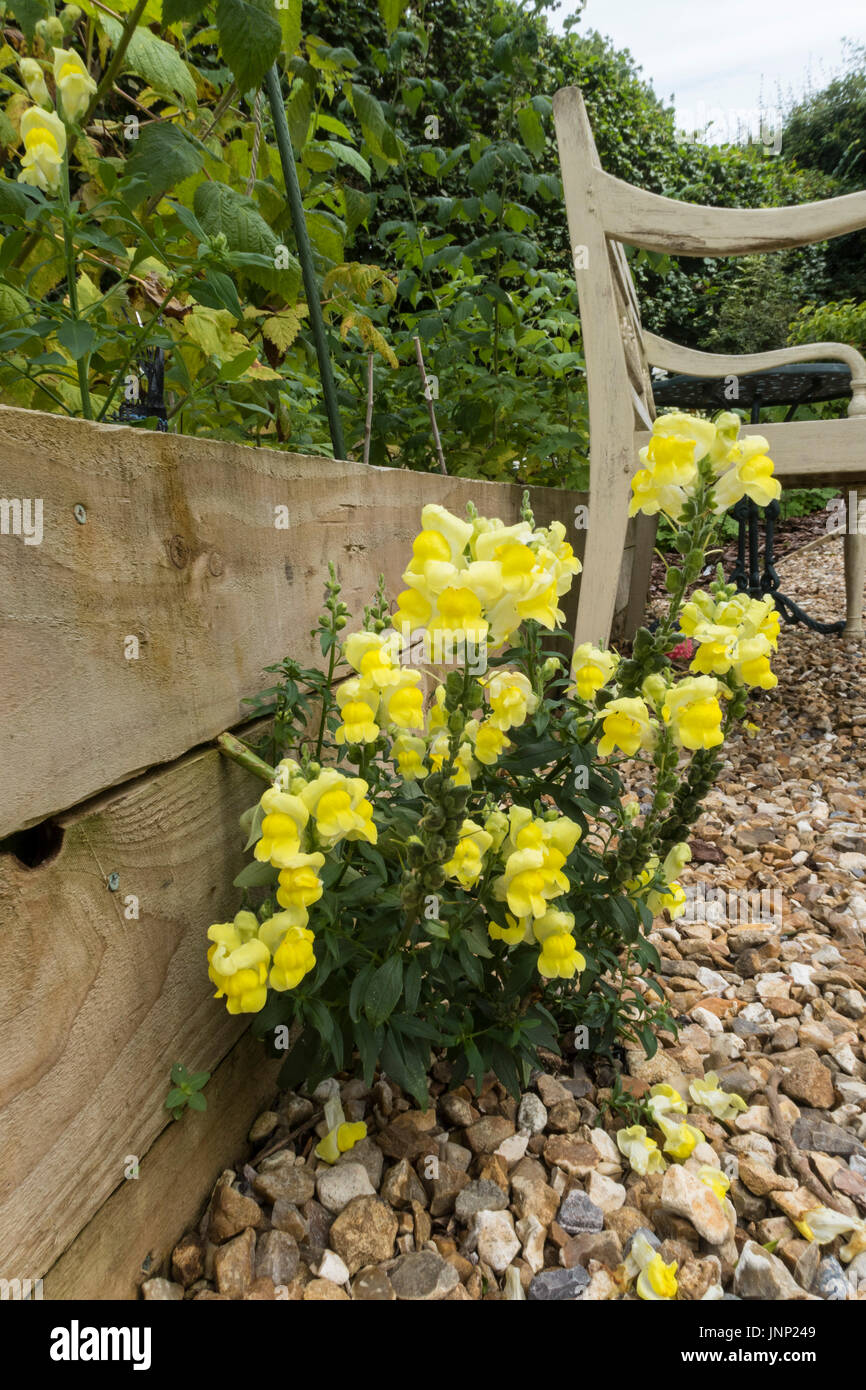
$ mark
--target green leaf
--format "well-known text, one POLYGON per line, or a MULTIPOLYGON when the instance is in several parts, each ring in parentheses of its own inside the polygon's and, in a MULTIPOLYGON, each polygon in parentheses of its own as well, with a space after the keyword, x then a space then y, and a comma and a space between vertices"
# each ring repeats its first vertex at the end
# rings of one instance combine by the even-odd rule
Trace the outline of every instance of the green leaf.
POLYGON ((33 42, 36 24, 53 13, 53 5, 50 9, 47 0, 16 0, 8 6, 17 21, 29 44, 33 42))
POLYGON ((370 980, 364 1005, 365 1012, 371 1024, 376 1027, 388 1018, 401 996, 403 988, 403 966, 401 956, 394 954, 374 972, 370 980))
POLYGON ((245 888, 270 886, 277 882, 278 871, 271 864, 253 861, 242 869, 232 882, 235 887, 245 888))
POLYGON ((0 323, 17 325, 30 324, 34 317, 27 299, 22 293, 4 281, 0 281, 0 323))
POLYGON ((302 28, 302 0, 283 0, 277 8, 277 18, 281 29, 282 39, 282 51, 287 60, 293 56, 300 45, 302 28))
POLYGON ((85 357, 92 351, 95 342, 96 336, 92 328, 86 321, 80 320, 68 319, 61 324, 57 331, 57 337, 59 341, 76 361, 85 357))
POLYGON ((207 1109, 207 1101, 204 1095, 199 1092, 195 1092, 189 1095, 187 1101, 188 1107, 192 1110, 202 1112, 207 1109))
POLYGON ((379 13, 385 26, 389 42, 398 27, 404 11, 407 6, 407 0, 378 0, 379 13))
POLYGON ((176 1107, 183 1107, 191 1098, 182 1090, 178 1088, 174 1088, 169 1091, 165 1101, 165 1108, 172 1109, 176 1107))
POLYGON ((383 1034, 383 1028, 374 1030, 362 1016, 355 1025, 355 1039, 362 1065, 365 1083, 369 1086, 372 1082, 376 1067, 379 1061, 379 1055, 383 1034))
POLYGON ((261 836, 261 827, 265 812, 263 808, 259 802, 254 808, 250 828, 249 838, 244 846, 244 852, 249 851, 261 836))
POLYGON ((289 302, 293 299, 300 282, 300 267, 294 255, 287 256, 288 269, 276 269, 278 238, 258 211, 251 199, 224 184, 215 181, 200 183, 195 192, 193 202, 194 213, 207 237, 225 234, 231 252, 260 257, 261 262, 245 263, 245 270, 251 280, 267 289, 279 290, 289 302))
POLYGON ((323 149, 332 155, 340 162, 348 165, 353 168, 368 182, 371 180, 372 172, 369 164, 357 150, 341 142, 333 140, 328 140, 317 144, 311 148, 323 149))
POLYGON ((188 1073, 186 1067, 179 1063, 174 1063, 170 1071, 171 1080, 178 1086, 188 1078, 188 1073))
POLYGON ((184 20, 192 20, 202 14, 207 4, 207 0, 163 0, 162 18, 165 26, 184 20))
POLYGON ((211 1073, 207 1071, 201 1071, 193 1074, 189 1076, 187 1084, 195 1091, 197 1091, 204 1087, 210 1078, 211 1073))
MULTIPOLYGON (((121 65, 122 72, 130 72, 144 79, 158 94, 171 100, 178 100, 188 108, 194 109, 197 101, 195 83, 190 70, 173 45, 159 38, 144 26, 138 26, 132 35, 121 65)), ((117 48, 122 32, 121 23, 100 12, 96 21, 108 36, 113 48, 117 48)))
POLYGON ((148 123, 142 129, 134 151, 126 166, 127 175, 141 179, 151 194, 162 193, 201 169, 204 157, 204 149, 179 126, 169 121, 148 123))
POLYGON ((361 1016, 361 1011, 364 1001, 367 985, 374 968, 372 964, 368 963, 358 972, 353 981, 350 989, 348 1002, 349 1016, 353 1023, 357 1023, 361 1016))
POLYGON ((421 968, 418 956, 414 954, 405 973, 404 987, 405 1005, 407 1011, 410 1015, 415 1013, 420 995, 421 981, 421 968))
POLYGON ((230 68, 240 91, 246 93, 259 88, 267 71, 279 57, 283 36, 280 24, 274 16, 273 0, 216 0, 216 17, 222 55, 230 68))
POLYGON ((539 115, 532 106, 526 106, 517 111, 517 121, 521 136, 528 150, 537 158, 543 157, 546 149, 546 140, 543 125, 539 115))

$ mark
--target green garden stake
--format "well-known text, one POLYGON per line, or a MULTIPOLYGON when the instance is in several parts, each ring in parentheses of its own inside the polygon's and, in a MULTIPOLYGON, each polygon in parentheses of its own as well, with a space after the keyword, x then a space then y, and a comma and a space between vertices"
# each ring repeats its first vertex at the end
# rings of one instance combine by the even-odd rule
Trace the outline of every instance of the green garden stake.
POLYGON ((274 123, 276 139, 294 228, 322 384, 332 443, 335 458, 345 458, 345 449, 334 380, 319 296, 319 291, 307 229, 281 89, 278 69, 275 63, 265 75, 265 86, 274 123))

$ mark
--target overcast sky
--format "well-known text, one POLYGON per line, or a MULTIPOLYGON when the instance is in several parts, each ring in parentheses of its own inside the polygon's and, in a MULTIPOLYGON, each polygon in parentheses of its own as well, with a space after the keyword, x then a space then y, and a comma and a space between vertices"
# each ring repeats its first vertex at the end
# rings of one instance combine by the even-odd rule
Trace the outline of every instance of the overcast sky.
MULTIPOLYGON (((758 111, 763 96, 764 109, 778 108, 778 89, 800 96, 809 84, 819 87, 842 66, 842 39, 866 40, 866 2, 862 0, 719 0, 588 0, 577 33, 596 29, 610 37, 618 48, 628 47, 658 95, 667 102, 674 93, 679 125, 689 130, 715 116, 717 138, 735 138, 736 131, 724 131, 723 126, 736 126, 737 112, 758 111)), ((564 0, 559 10, 549 20, 559 30, 565 17, 576 8, 574 0, 564 0)))

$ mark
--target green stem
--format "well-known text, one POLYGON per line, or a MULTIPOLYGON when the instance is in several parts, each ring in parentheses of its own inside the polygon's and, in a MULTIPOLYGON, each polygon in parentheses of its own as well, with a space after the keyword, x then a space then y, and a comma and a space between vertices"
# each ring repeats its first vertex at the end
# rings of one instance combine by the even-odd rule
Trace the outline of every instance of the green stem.
POLYGON ((319 761, 321 756, 327 717, 332 704, 331 693, 336 658, 337 644, 336 632, 332 632, 333 642, 330 649, 329 662, 326 685, 322 694, 322 703, 316 747, 315 761, 319 761))
MULTIPOLYGON (((69 180, 69 147, 67 138, 67 146, 64 156, 60 193, 64 211, 63 224, 63 234, 67 284, 71 316, 74 322, 80 321, 76 273, 75 251, 70 222, 72 216, 69 180)), ((93 414, 89 389, 88 374, 90 353, 86 352, 81 356, 76 357, 76 368, 80 391, 82 412, 85 419, 92 420, 93 414)), ((68 138, 71 133, 67 126, 68 138)))
POLYGON ((270 783, 274 783, 277 775, 276 769, 260 758, 246 745, 230 733, 226 732, 217 737, 216 742, 219 751, 259 778, 270 783))

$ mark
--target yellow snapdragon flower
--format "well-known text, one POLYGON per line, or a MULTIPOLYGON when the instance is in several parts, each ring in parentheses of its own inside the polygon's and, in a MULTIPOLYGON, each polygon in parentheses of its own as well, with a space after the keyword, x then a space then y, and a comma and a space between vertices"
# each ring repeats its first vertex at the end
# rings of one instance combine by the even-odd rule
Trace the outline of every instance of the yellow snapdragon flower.
POLYGON ((59 186, 61 169, 66 148, 66 132, 62 122, 54 112, 32 107, 25 111, 21 118, 20 133, 25 149, 17 181, 37 187, 43 192, 56 192, 59 186))
POLYGON ((766 455, 767 440, 759 436, 745 438, 730 451, 729 462, 733 465, 717 479, 714 490, 716 514, 721 514, 746 496, 760 506, 765 507, 781 495, 781 485, 773 475, 773 461, 766 455))
POLYGON ((717 1119, 728 1122, 733 1121, 737 1114, 748 1108, 743 1098, 734 1093, 729 1093, 721 1089, 716 1071, 710 1071, 703 1077, 690 1082, 689 1092, 695 1103, 703 1106, 717 1119))
POLYGON ((496 763, 503 752, 508 750, 512 745, 500 728, 490 720, 485 720, 480 723, 472 722, 469 727, 470 736, 474 749, 474 757, 481 763, 487 766, 492 766, 496 763))
POLYGON ((692 447, 692 460, 696 464, 713 450, 718 438, 717 424, 695 415, 677 411, 670 411, 660 415, 654 420, 652 430, 653 438, 651 443, 668 440, 688 441, 692 447))
POLYGON ((232 1015, 257 1012, 263 1008, 267 997, 267 973, 271 955, 266 945, 257 938, 258 920, 252 912, 244 910, 236 914, 232 922, 215 924, 209 927, 207 935, 213 944, 207 952, 209 979, 217 986, 215 998, 225 997, 227 1011, 232 1015))
POLYGON ((495 810, 486 817, 484 824, 485 828, 491 836, 492 841, 491 848, 497 853, 509 832, 509 820, 505 813, 499 810, 495 810))
POLYGON ((567 891, 568 880, 561 870, 567 856, 552 847, 540 849, 522 849, 509 854, 505 864, 505 873, 494 882, 494 896, 500 901, 505 900, 514 917, 541 917, 547 910, 549 901, 567 891))
POLYGON ((730 1180, 722 1170, 712 1165, 707 1164, 701 1166, 697 1175, 701 1182, 709 1188, 722 1204, 728 1193, 730 1186, 730 1180))
POLYGON ((664 1263, 660 1254, 656 1252, 637 1278, 636 1289, 639 1296, 645 1300, 670 1300, 676 1298, 678 1287, 676 1275, 677 1265, 675 1260, 668 1264, 664 1263))
POLYGON ((572 664, 572 672, 574 679, 574 689, 581 700, 592 701, 598 691, 610 680, 618 663, 618 658, 614 653, 598 648, 588 641, 579 645, 574 652, 572 664))
POLYGON ((423 693, 420 687, 421 672, 406 667, 400 674, 398 681, 382 691, 377 716, 380 722, 395 725, 402 730, 420 730, 424 728, 423 693))
POLYGON ((433 603, 416 589, 408 588, 400 592, 397 601, 398 605, 392 619, 395 629, 402 631, 404 625, 412 632, 425 627, 433 615, 433 603))
POLYGON ((736 444, 742 421, 740 416, 733 412, 721 412, 715 417, 714 422, 716 437, 710 449, 709 454, 715 475, 725 470, 728 465, 729 454, 736 444))
POLYGON ((676 1089, 667 1083, 658 1083, 650 1089, 646 1106, 653 1118, 653 1122, 657 1122, 660 1115, 676 1112, 686 1115, 687 1111, 687 1105, 676 1089))
POLYGON ((492 939, 503 940, 509 945, 513 945, 533 939, 532 918, 517 919, 511 913, 505 912, 505 925, 503 926, 491 920, 488 921, 488 933, 492 939))
POLYGON ((484 856, 492 844, 492 837, 486 830, 471 819, 464 819, 461 826, 457 843, 452 858, 443 865, 443 871, 448 877, 456 880, 464 888, 468 889, 476 883, 484 870, 484 856))
POLYGON ((337 688, 336 701, 342 716, 342 722, 335 732, 335 741, 338 745, 375 743, 381 731, 375 719, 380 701, 379 691, 357 678, 351 678, 337 688))
POLYGON ((627 1159, 632 1170, 641 1175, 656 1172, 664 1172, 667 1166, 664 1158, 655 1140, 648 1136, 645 1127, 638 1124, 618 1131, 616 1137, 617 1145, 620 1151, 627 1159))
POLYGON ((730 670, 736 658, 737 648, 737 633, 729 628, 716 624, 707 623, 696 626, 693 632, 694 640, 700 645, 690 665, 691 670, 700 674, 722 676, 730 670))
POLYGON ((316 959, 313 947, 314 937, 311 930, 298 926, 290 926, 273 955, 273 962, 269 977, 270 986, 280 992, 295 988, 307 974, 315 968, 316 959))
POLYGON ((649 464, 654 480, 659 486, 675 486, 688 488, 696 479, 695 447, 692 440, 672 434, 666 436, 654 435, 646 449, 640 451, 641 460, 649 464))
POLYGON ((487 692, 490 709, 487 723, 506 733, 512 728, 520 727, 537 708, 538 700, 527 677, 523 673, 510 670, 499 670, 482 682, 487 692))
POLYGON ((326 847, 332 847, 343 838, 351 840, 363 839, 374 845, 378 837, 377 828, 373 820, 373 806, 365 798, 369 785, 361 778, 349 778, 332 768, 325 768, 302 792, 300 798, 310 814, 314 817, 316 832, 326 847))
POLYGON ((310 854, 299 854, 293 861, 282 868, 278 876, 277 903, 293 916, 293 925, 307 926, 308 914, 307 909, 322 897, 323 886, 317 872, 324 866, 324 856, 318 852, 310 854))
POLYGON ((317 1144, 314 1151, 317 1157, 330 1164, 335 1164, 342 1154, 349 1151, 367 1135, 367 1125, 362 1121, 351 1123, 343 1121, 330 1130, 317 1144))
POLYGON ((676 1269, 676 1261, 665 1266, 660 1255, 639 1230, 633 1237, 628 1255, 621 1268, 628 1279, 637 1279, 636 1290, 641 1298, 652 1301, 675 1298, 677 1292, 676 1269))
POLYGON ((548 979, 560 978, 571 979, 586 967, 586 960, 576 946, 574 938, 568 933, 552 933, 541 942, 541 950, 538 957, 537 967, 540 975, 548 979))
POLYGON ((698 1143, 703 1142, 704 1134, 694 1126, 684 1121, 675 1121, 667 1111, 656 1115, 655 1122, 665 1135, 664 1152, 670 1154, 672 1158, 682 1161, 688 1158, 698 1143))
POLYGON ((682 608, 679 617, 680 629, 685 636, 695 636, 696 629, 700 626, 716 623, 730 627, 730 623, 717 612, 716 605, 711 595, 702 590, 696 590, 682 608))
POLYGON ((855 1232, 855 1237, 844 1247, 840 1249, 841 1259, 847 1263, 866 1248, 866 1221, 820 1205, 806 1213, 802 1219, 794 1223, 797 1229, 805 1239, 821 1244, 825 1244, 850 1231, 855 1232))
POLYGON ((538 970, 543 977, 570 979, 577 973, 586 968, 586 960, 577 948, 573 935, 574 917, 572 913, 550 907, 542 916, 536 918, 532 923, 533 934, 541 949, 538 959, 538 970))
POLYGON ((272 787, 263 792, 260 804, 265 813, 261 828, 261 835, 254 848, 254 857, 261 862, 269 862, 278 868, 293 859, 301 851, 301 836, 309 820, 309 811, 301 797, 272 787))
POLYGON ((654 732, 648 708, 644 700, 639 697, 620 697, 609 702, 603 709, 603 735, 598 745, 599 755, 608 756, 618 748, 631 757, 641 748, 651 747, 654 740, 654 732))
POLYGON ((722 712, 718 698, 720 685, 714 678, 707 676, 685 678, 669 689, 666 695, 662 711, 663 718, 671 723, 677 745, 692 750, 713 748, 724 742, 724 736, 721 728, 722 712))
POLYGON ((402 779, 408 782, 425 779, 430 771, 423 762, 427 749, 424 739, 401 732, 393 741, 391 749, 391 756, 402 779))
POLYGON ((31 100, 44 109, 53 110, 53 104, 45 82, 44 76, 41 66, 34 58, 20 58, 18 64, 20 75, 31 100))
POLYGON ((55 84, 65 118, 70 122, 76 122, 86 112, 91 96, 97 91, 97 85, 77 53, 54 48, 53 52, 55 84))
POLYGON ((380 691, 399 683, 402 670, 393 662, 394 640, 365 630, 349 634, 343 644, 343 654, 347 662, 362 678, 367 687, 380 691))
POLYGON ((682 512, 686 495, 683 489, 677 486, 659 485, 649 469, 640 469, 633 477, 631 483, 632 496, 629 506, 629 516, 633 517, 639 512, 648 515, 655 515, 661 511, 673 521, 677 521, 682 512))
POLYGON ((778 679, 771 670, 768 654, 771 646, 769 638, 763 635, 741 640, 737 645, 735 671, 746 686, 773 689, 778 683, 778 679))

